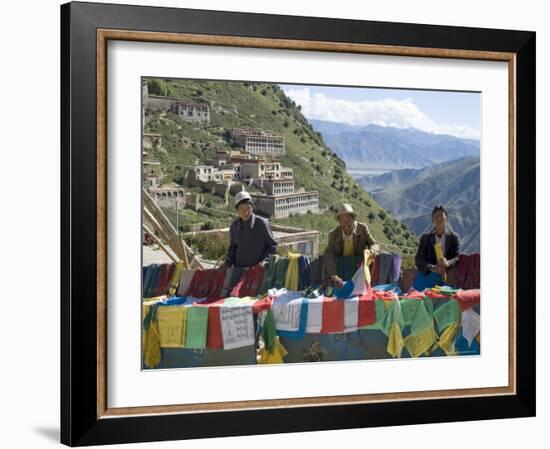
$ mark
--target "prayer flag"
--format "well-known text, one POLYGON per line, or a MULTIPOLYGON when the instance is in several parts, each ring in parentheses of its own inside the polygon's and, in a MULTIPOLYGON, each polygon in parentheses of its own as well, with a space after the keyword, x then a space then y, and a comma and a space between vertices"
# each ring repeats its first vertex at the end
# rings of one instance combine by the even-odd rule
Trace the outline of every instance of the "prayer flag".
POLYGON ((220 312, 221 325, 223 338, 224 348, 226 350, 247 346, 251 346, 255 344, 254 325, 253 321, 252 306, 247 305, 235 306, 220 305, 220 312))
POLYGON ((423 331, 416 335, 411 334, 405 338, 404 342, 407 349, 411 356, 415 358, 428 351, 432 346, 435 342, 435 336, 434 332, 433 327, 426 327, 423 331))
POLYGON ((464 337, 468 342, 468 344, 470 347, 474 339, 479 333, 480 329, 480 315, 478 314, 470 308, 462 311, 462 333, 464 337))
POLYGON ((164 306, 157 309, 157 316, 160 338, 160 347, 165 348, 183 348, 185 339, 186 310, 186 306, 164 306))
POLYGON ((338 300, 333 297, 324 297, 322 315, 322 324, 321 333, 341 333, 344 329, 344 301, 338 300))
POLYGON ((205 349, 206 347, 207 328, 208 320, 208 307, 200 306, 187 307, 187 317, 185 339, 185 347, 191 349, 205 349))
POLYGON ((434 317, 438 325, 439 333, 443 332, 445 328, 452 324, 459 322, 461 316, 460 313, 460 308, 457 300, 450 300, 437 308, 434 312, 434 317))
POLYGON ((404 342, 401 330, 397 321, 392 324, 390 333, 388 338, 387 349, 388 353, 392 355, 394 358, 400 356, 404 346, 404 342))
POLYGON ((440 336, 438 343, 438 345, 446 354, 448 356, 456 355, 455 346, 455 341, 458 329, 458 323, 453 323, 446 327, 446 328, 440 336))

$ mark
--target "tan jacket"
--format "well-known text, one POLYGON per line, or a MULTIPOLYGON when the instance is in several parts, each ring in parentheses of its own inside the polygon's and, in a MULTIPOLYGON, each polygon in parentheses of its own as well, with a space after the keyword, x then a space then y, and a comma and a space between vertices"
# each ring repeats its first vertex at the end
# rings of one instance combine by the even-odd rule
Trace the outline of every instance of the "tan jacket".
MULTIPOLYGON (((328 245, 325 250, 323 262, 325 274, 329 276, 332 276, 337 274, 335 258, 343 256, 344 242, 342 228, 338 226, 329 233, 328 245)), ((377 245, 366 224, 355 221, 354 225, 353 236, 354 255, 358 256, 363 255, 365 249, 371 249, 373 245, 377 245)))

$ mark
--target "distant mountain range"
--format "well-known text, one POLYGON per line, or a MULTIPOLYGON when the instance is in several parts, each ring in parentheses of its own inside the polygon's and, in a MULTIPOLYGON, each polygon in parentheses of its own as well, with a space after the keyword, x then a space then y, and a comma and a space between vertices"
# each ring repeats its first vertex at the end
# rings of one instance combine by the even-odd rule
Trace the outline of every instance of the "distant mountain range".
POLYGON ((321 134, 327 146, 346 162, 347 166, 357 167, 361 166, 367 169, 388 169, 421 168, 467 156, 479 156, 480 152, 479 140, 457 138, 453 136, 427 133, 413 128, 406 129, 373 125, 363 126, 356 126, 340 123, 311 119, 310 122, 315 130, 321 134))
POLYGON ((372 195, 375 200, 400 220, 408 225, 418 235, 431 229, 431 211, 436 204, 443 204, 448 210, 450 226, 458 233, 461 239, 461 252, 467 253, 480 252, 480 157, 467 156, 458 159, 418 169, 410 169, 396 170, 380 175, 363 176, 357 180, 362 187, 372 195))

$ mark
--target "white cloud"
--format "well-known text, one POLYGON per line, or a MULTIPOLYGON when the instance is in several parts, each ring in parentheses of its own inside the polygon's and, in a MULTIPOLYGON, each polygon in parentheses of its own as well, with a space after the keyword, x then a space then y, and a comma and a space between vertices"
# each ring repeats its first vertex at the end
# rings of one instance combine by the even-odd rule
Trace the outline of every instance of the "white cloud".
POLYGON ((322 93, 311 94, 309 88, 293 89, 295 88, 285 89, 285 94, 302 107, 302 112, 307 118, 345 123, 358 126, 365 126, 370 124, 400 128, 414 128, 436 134, 449 134, 457 137, 479 139, 479 131, 465 125, 455 124, 445 124, 437 123, 420 110, 410 97, 403 100, 388 99, 373 101, 355 101, 336 99, 328 97, 322 93))

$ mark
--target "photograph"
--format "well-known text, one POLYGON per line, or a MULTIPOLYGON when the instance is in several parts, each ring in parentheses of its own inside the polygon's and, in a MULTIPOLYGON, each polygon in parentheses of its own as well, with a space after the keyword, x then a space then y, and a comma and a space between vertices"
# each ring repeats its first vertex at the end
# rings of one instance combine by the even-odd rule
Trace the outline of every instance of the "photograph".
POLYGON ((143 370, 191 368, 219 366, 405 359, 481 356, 480 307, 480 220, 481 92, 269 82, 155 77, 141 76, 141 93, 141 206, 142 210, 141 365, 143 370))
POLYGON ((398 426, 424 425, 530 417, 536 415, 536 307, 530 295, 536 284, 535 192, 536 32, 524 21, 519 28, 494 27, 497 21, 481 19, 466 27, 437 18, 375 17, 370 9, 348 16, 315 16, 245 8, 239 11, 74 2, 61 6, 61 168, 60 441, 68 445, 97 445, 306 432, 349 431, 364 428, 385 432, 398 426))

